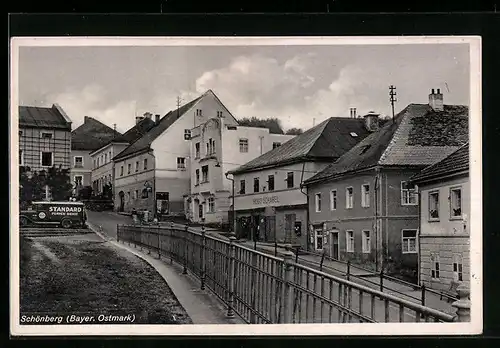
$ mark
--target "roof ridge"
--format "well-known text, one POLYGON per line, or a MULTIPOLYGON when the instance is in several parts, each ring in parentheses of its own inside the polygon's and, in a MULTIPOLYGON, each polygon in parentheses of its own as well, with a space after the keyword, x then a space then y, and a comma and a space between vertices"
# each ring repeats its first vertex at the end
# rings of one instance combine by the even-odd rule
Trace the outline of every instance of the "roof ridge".
POLYGON ((399 130, 400 130, 400 126, 403 121, 404 117, 408 115, 408 111, 411 105, 417 105, 415 104, 409 104, 394 117, 394 122, 400 121, 393 133, 391 137, 391 139, 377 160, 377 164, 381 164, 379 163, 386 157, 389 150, 393 147, 396 142, 396 136, 399 130))

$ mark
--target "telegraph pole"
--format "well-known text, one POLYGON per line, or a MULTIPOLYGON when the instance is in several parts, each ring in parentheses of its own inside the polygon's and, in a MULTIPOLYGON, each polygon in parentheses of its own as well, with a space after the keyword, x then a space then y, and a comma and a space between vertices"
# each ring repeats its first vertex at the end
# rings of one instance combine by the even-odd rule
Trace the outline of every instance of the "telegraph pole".
POLYGON ((177 117, 179 117, 179 109, 182 101, 180 97, 178 95, 177 97, 177 102, 176 100, 177 110, 177 117))
POLYGON ((117 137, 116 136, 116 124, 117 123, 113 124, 113 130, 114 130, 113 134, 113 138, 117 137))
POLYGON ((397 102, 397 99, 395 98, 397 94, 395 91, 396 89, 396 87, 392 85, 390 85, 389 88, 390 92, 389 90, 390 101, 392 109, 392 119, 394 120, 395 113, 394 108, 394 103, 397 102))

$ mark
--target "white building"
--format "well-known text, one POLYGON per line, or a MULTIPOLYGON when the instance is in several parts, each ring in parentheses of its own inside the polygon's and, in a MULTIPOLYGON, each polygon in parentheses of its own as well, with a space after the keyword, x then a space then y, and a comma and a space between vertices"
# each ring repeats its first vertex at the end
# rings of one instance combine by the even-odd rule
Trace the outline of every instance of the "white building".
POLYGON ((194 222, 200 222, 202 218, 207 223, 224 223, 228 222, 231 209, 231 198, 233 187, 233 181, 225 177, 225 173, 250 161, 292 139, 294 135, 271 134, 267 128, 249 127, 238 126, 237 121, 231 116, 222 111, 215 118, 211 118, 205 123, 192 129, 192 136, 190 161, 191 175, 191 193, 186 202, 189 219, 194 222))

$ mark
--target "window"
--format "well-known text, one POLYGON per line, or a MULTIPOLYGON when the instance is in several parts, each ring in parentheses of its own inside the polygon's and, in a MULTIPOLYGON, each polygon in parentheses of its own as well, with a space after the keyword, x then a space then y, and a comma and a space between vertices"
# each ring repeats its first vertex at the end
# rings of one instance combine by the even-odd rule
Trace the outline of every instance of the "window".
POLYGON ((199 185, 200 181, 200 170, 198 169, 196 169, 195 174, 195 185, 199 185))
POLYGON ((330 209, 332 210, 336 210, 337 208, 337 190, 332 190, 330 193, 330 209))
POLYGON ((18 132, 19 136, 22 136, 23 135, 23 131, 21 130, 18 132))
POLYGON ((149 195, 148 193, 148 189, 146 188, 145 187, 142 191, 142 197, 140 198, 145 199, 147 199, 149 195))
POLYGON ((189 129, 185 129, 184 132, 184 140, 190 140, 191 138, 191 130, 189 129))
POLYGON ((148 166, 148 164, 147 159, 144 159, 143 164, 143 169, 146 170, 147 170, 148 166))
POLYGON ((215 141, 211 138, 210 138, 208 143, 207 144, 207 154, 209 155, 214 154, 216 153, 215 148, 215 141))
POLYGON ((279 142, 273 142, 273 149, 274 149, 281 146, 281 143, 279 142))
POLYGON ((130 162, 127 166, 127 174, 131 174, 131 165, 130 162))
POLYGON ((454 254, 453 257, 453 275, 454 281, 463 281, 463 260, 462 255, 458 254, 454 254))
POLYGON ((217 111, 217 117, 222 117, 223 116, 223 112, 221 111, 217 111))
POLYGON ((370 235, 370 231, 366 230, 362 231, 362 252, 365 253, 370 253, 371 249, 371 242, 370 235))
POLYGON ((353 189, 352 187, 348 187, 347 189, 346 187, 346 209, 350 209, 353 208, 353 189))
POLYGON ((434 221, 438 221, 439 219, 439 192, 435 191, 436 192, 429 192, 429 220, 434 221))
POLYGON ((435 279, 439 279, 440 277, 440 259, 438 254, 431 254, 431 278, 435 279))
POLYGON ((83 183, 83 176, 79 175, 75 175, 77 176, 74 176, 74 182, 76 186, 81 186, 83 183))
POLYGON ((286 180, 287 182, 287 188, 293 188, 294 186, 294 174, 293 172, 289 172, 288 171, 286 180))
POLYGON ((201 118, 202 114, 202 110, 200 109, 196 109, 196 116, 200 116, 201 118))
POLYGON ((315 229, 315 249, 319 251, 323 250, 323 237, 324 237, 322 229, 315 229))
POLYGON ((368 184, 363 184, 361 188, 362 191, 361 204, 362 207, 369 207, 370 205, 370 185, 368 184))
POLYGON ((19 150, 19 165, 22 165, 20 166, 24 165, 24 158, 23 154, 24 156, 23 150, 19 150))
POLYGON ((213 197, 209 197, 208 200, 208 212, 210 213, 214 213, 215 211, 215 198, 213 197))
POLYGON ((245 194, 245 180, 240 180, 240 189, 239 193, 241 194, 245 194))
POLYGON ((450 191, 450 210, 451 218, 461 218, 462 216, 462 205, 461 188, 451 188, 450 191))
POLYGON ((347 232, 346 230, 346 252, 354 252, 354 234, 352 230, 348 230, 347 232))
POLYGON ((259 178, 254 178, 254 191, 255 193, 259 192, 259 178))
POLYGON ((207 182, 209 181, 208 176, 209 174, 208 169, 208 165, 206 165, 202 167, 202 182, 207 182))
POLYGON ((41 165, 44 167, 52 167, 53 165, 53 153, 51 152, 41 152, 41 165))
POLYGON ((196 159, 200 158, 200 144, 198 141, 195 145, 195 157, 196 159))
POLYGON ((81 156, 74 156, 74 167, 77 168, 83 168, 83 157, 81 156))
POLYGON ((107 152, 105 155, 104 163, 105 165, 108 161, 108 157, 107 152))
POLYGON ((139 161, 136 161, 135 166, 135 172, 138 172, 139 170, 139 161))
POLYGON ((321 193, 316 193, 315 196, 315 211, 317 212, 321 212, 321 193))
POLYGON ((185 158, 183 157, 177 157, 177 169, 186 169, 185 162, 185 158))
POLYGON ((123 176, 124 174, 124 168, 123 164, 120 168, 120 176, 123 176))
POLYGON ((46 139, 52 139, 53 135, 52 133, 46 132, 42 132, 41 134, 41 138, 46 139))
POLYGON ((93 159, 93 167, 96 168, 97 167, 97 163, 96 159, 93 159))
POLYGON ((416 245, 417 235, 417 230, 402 230, 402 252, 403 254, 410 253, 416 253, 417 251, 416 245))
POLYGON ((268 189, 269 191, 273 191, 275 189, 274 180, 274 175, 269 175, 268 178, 268 189))
POLYGON ((203 206, 204 205, 200 204, 198 206, 198 214, 199 218, 203 218, 203 206))
POLYGON ((247 153, 248 151, 248 139, 239 139, 239 144, 240 152, 243 153, 247 153))
POLYGON ((411 184, 405 181, 401 181, 401 204, 404 205, 416 205, 417 203, 417 193, 416 188, 414 184, 411 184))

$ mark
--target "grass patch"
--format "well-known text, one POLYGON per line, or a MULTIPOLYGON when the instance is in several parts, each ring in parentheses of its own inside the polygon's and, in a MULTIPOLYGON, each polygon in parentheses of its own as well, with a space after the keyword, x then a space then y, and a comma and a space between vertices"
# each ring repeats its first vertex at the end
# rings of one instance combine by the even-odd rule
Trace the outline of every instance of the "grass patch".
POLYGON ((193 323, 161 276, 146 262, 134 255, 103 242, 81 240, 37 238, 32 240, 21 238, 20 291, 20 314, 34 314, 81 315, 85 314, 94 315, 121 315, 134 314, 136 318, 134 324, 170 324, 193 323), (57 259, 49 258, 43 251, 48 249, 57 259))

